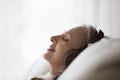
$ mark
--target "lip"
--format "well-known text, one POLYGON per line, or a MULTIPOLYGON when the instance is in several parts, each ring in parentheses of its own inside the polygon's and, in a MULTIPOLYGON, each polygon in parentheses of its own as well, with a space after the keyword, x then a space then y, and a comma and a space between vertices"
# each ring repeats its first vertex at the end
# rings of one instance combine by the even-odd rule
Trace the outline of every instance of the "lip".
POLYGON ((55 52, 54 46, 52 45, 51 44, 48 50, 48 51, 55 52))

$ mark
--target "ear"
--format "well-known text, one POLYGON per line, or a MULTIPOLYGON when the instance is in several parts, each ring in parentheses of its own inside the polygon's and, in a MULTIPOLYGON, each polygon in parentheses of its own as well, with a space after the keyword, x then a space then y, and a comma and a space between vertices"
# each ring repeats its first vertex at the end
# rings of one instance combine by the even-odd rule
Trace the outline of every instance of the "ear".
POLYGON ((102 30, 97 31, 95 28, 91 27, 90 28, 89 39, 88 43, 93 43, 100 40, 104 37, 104 34, 102 30))

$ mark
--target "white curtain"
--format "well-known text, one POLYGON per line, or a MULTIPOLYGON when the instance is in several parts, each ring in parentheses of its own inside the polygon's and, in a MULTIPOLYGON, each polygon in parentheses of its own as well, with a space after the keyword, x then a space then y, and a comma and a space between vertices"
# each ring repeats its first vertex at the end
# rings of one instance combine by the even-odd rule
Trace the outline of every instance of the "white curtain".
POLYGON ((36 59, 37 58, 41 58, 41 57, 49 46, 50 44, 50 39, 49 41, 50 36, 59 34, 66 30, 78 25, 86 24, 88 25, 92 25, 96 27, 101 28, 104 32, 106 36, 109 36, 113 38, 120 38, 120 9, 120 0, 0 0, 0 80, 22 80, 22 78, 25 74, 29 67, 36 59))

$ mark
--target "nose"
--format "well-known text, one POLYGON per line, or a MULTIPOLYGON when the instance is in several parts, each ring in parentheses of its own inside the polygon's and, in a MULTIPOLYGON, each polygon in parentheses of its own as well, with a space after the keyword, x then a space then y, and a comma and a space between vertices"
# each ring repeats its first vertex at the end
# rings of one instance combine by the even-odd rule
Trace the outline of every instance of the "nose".
POLYGON ((54 43, 57 43, 58 41, 59 36, 53 36, 49 39, 54 43))

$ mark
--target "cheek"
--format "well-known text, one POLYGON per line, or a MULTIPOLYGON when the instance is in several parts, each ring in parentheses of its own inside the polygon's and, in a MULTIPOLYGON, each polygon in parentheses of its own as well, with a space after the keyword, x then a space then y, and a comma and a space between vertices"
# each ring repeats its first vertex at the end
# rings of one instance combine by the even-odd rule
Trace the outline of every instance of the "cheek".
POLYGON ((56 55, 61 56, 65 56, 65 55, 67 52, 68 51, 71 49, 71 45, 67 44, 68 43, 64 44, 66 43, 60 43, 62 44, 58 44, 56 47, 56 55))
POLYGON ((58 44, 57 49, 61 51, 63 51, 63 52, 68 50, 70 46, 68 44, 60 43, 62 44, 58 44))
POLYGON ((81 40, 78 40, 77 38, 75 39, 74 39, 70 45, 71 47, 71 49, 79 49, 81 44, 81 40))

